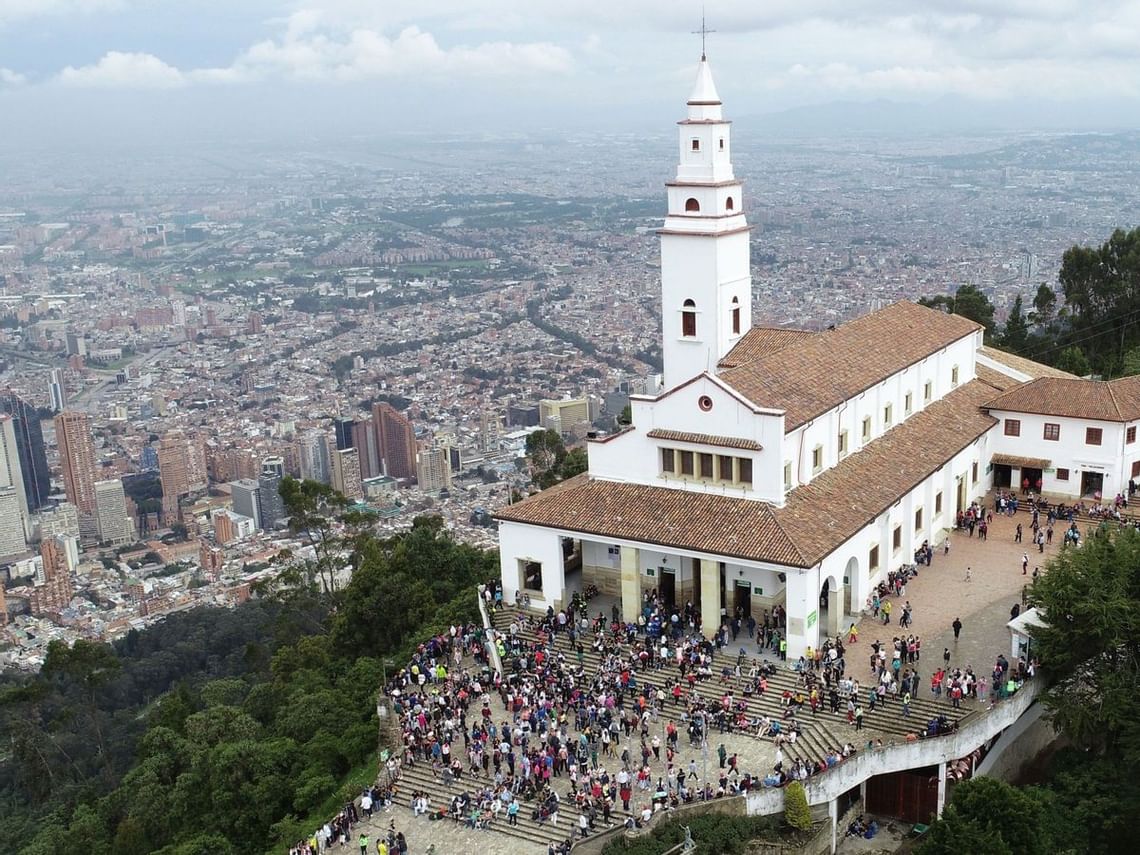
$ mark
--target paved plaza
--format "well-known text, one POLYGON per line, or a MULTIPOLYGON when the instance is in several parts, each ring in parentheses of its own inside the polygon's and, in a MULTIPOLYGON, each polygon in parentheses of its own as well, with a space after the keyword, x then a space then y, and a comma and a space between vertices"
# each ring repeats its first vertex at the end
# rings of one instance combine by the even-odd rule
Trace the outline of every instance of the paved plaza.
POLYGON ((998 652, 1010 656, 1010 637, 1007 625, 1013 605, 1021 603, 1023 588, 1031 583, 1034 567, 1044 572, 1046 562, 1061 549, 1060 526, 1051 546, 1046 544, 1044 554, 1029 542, 1031 515, 1024 510, 1011 517, 995 516, 986 540, 960 532, 950 533, 951 550, 947 556, 940 543, 931 566, 920 566, 918 577, 907 584, 905 597, 896 598, 890 624, 884 626, 879 619, 866 615, 859 620, 859 640, 848 648, 849 672, 863 679, 869 670, 870 644, 877 639, 887 642, 900 633, 914 634, 922 639, 922 659, 918 667, 928 690, 930 673, 941 664, 944 647, 951 650, 951 667, 973 666, 978 676, 988 676, 998 652), (913 625, 904 631, 897 626, 902 604, 909 600, 913 608, 913 625), (963 625, 959 641, 954 643, 952 623, 958 617, 963 625), (1016 524, 1021 523, 1025 532, 1025 543, 1014 543, 1016 524), (1022 576, 1022 557, 1029 555, 1028 574, 1022 576), (966 581, 966 568, 971 570, 971 581, 966 581))

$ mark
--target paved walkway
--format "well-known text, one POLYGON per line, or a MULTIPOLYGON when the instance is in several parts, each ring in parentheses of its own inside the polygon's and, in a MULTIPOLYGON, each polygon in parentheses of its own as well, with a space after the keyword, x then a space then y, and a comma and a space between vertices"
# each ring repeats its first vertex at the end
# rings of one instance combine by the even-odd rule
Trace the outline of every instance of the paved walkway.
POLYGON ((927 682, 934 669, 942 663, 943 648, 950 648, 952 667, 973 666, 978 675, 987 678, 998 653, 1010 654, 1010 635, 1007 626, 1013 605, 1021 603, 1023 588, 1031 583, 1034 567, 1045 571, 1045 563, 1061 549, 1060 527, 1055 529, 1054 544, 1041 553, 1029 541, 1030 514, 1022 512, 1012 517, 995 517, 985 541, 962 532, 950 534, 951 548, 948 556, 938 547, 932 565, 919 567, 919 576, 907 585, 905 597, 894 598, 890 625, 869 616, 860 620, 858 643, 850 646, 848 658, 856 675, 867 674, 871 643, 877 639, 888 642, 897 635, 914 633, 922 639, 922 658, 918 670, 927 682), (903 631, 897 624, 904 604, 908 599, 913 608, 913 626, 903 631), (1025 543, 1014 543, 1015 527, 1020 521, 1025 531, 1025 543), (952 623, 957 617, 964 624, 958 641, 953 640, 952 623), (1022 575, 1022 556, 1029 555, 1028 574, 1022 575), (966 581, 966 568, 971 568, 971 581, 966 581))

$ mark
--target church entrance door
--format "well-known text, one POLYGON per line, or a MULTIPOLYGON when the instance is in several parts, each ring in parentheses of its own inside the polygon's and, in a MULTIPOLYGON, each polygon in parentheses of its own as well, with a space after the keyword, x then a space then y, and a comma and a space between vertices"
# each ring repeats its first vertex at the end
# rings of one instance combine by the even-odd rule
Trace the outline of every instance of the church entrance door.
POLYGON ((676 571, 669 568, 661 567, 659 570, 659 596, 667 609, 671 609, 675 606, 676 592, 676 571))
POLYGON ((733 615, 740 616, 742 620, 746 621, 751 614, 751 585, 749 581, 737 579, 735 583, 734 590, 733 615))

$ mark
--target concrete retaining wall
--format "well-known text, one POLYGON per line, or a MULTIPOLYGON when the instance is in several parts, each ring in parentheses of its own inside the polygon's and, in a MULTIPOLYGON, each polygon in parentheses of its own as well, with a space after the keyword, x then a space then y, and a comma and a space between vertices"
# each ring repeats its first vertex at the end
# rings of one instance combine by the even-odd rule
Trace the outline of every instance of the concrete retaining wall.
MULTIPOLYGON (((827 803, 875 776, 935 765, 964 757, 1012 725, 1034 704, 1038 689, 1037 681, 1029 681, 1015 696, 963 726, 955 733, 945 736, 888 746, 881 749, 860 751, 852 758, 824 773, 808 779, 804 784, 810 806, 827 803)), ((749 815, 767 815, 782 812, 784 805, 784 789, 770 788, 750 793, 746 796, 749 815)))

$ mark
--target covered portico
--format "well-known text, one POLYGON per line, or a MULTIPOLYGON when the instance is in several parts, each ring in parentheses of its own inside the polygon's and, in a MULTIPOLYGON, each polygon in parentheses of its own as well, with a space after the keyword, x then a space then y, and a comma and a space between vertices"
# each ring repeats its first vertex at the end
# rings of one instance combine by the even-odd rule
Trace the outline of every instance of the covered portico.
POLYGON ((574 593, 594 584, 600 593, 620 598, 623 621, 635 621, 641 612, 645 592, 654 590, 666 604, 682 608, 689 601, 699 610, 702 629, 709 636, 721 623, 722 608, 727 616, 753 616, 758 622, 777 605, 786 605, 787 568, 634 540, 601 538, 589 533, 503 521, 499 527, 501 574, 505 598, 512 604, 518 596, 527 595, 533 608, 561 607, 570 601, 574 593))

